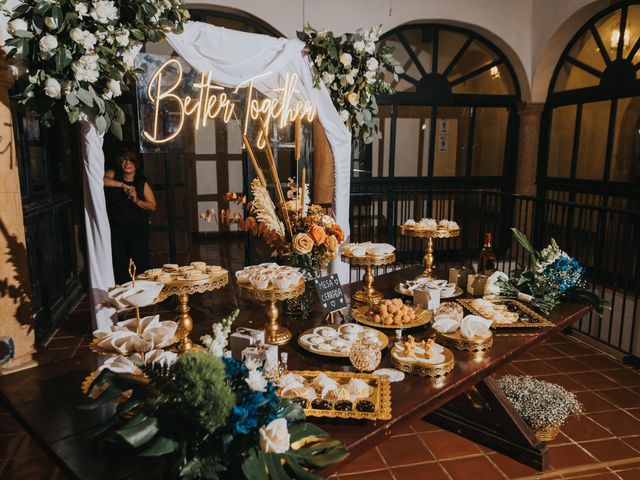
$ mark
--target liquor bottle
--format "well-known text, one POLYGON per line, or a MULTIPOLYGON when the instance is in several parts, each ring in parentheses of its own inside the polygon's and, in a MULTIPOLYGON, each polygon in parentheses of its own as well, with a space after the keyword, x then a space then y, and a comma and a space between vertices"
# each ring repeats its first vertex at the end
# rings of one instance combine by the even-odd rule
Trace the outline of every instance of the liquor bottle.
POLYGON ((483 247, 480 253, 478 263, 478 274, 489 276, 496 271, 497 259, 495 255, 492 250, 492 233, 485 233, 483 247))

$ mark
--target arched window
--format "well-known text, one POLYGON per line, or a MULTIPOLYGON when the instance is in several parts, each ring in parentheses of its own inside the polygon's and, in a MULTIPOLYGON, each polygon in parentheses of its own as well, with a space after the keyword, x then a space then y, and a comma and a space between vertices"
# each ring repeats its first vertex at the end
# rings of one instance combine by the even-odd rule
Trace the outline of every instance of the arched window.
POLYGON ((404 182, 423 186, 460 184, 461 177, 468 179, 477 187, 485 186, 506 187, 513 175, 517 130, 516 105, 520 98, 520 89, 512 67, 505 55, 492 43, 475 32, 443 24, 409 24, 393 29, 383 36, 384 42, 395 47, 394 57, 401 63, 405 71, 395 86, 397 94, 378 98, 382 139, 374 142, 354 165, 354 187, 363 182, 370 183, 372 177, 396 177, 395 184, 404 182))
POLYGON ((539 176, 541 193, 551 198, 579 201, 607 205, 623 205, 612 200, 616 197, 630 198, 638 193, 640 180, 640 8, 639 2, 621 2, 595 16, 580 29, 565 49, 552 77, 542 123, 539 176))

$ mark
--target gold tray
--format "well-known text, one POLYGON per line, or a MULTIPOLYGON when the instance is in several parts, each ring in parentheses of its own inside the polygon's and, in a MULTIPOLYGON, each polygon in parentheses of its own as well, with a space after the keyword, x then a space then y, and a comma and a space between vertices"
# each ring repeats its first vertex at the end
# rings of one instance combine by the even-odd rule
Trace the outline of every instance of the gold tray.
POLYGON ((439 364, 429 365, 420 364, 416 362, 405 362, 398 359, 395 354, 396 350, 396 346, 394 346, 391 351, 390 357, 391 363, 394 367, 402 372, 423 377, 429 377, 433 378, 445 376, 453 370, 454 366, 454 358, 453 353, 446 346, 442 352, 445 358, 445 362, 439 364))
POLYGON ((449 333, 443 333, 437 332, 436 339, 437 343, 449 348, 462 351, 479 352, 488 350, 493 344, 493 335, 490 330, 486 337, 477 336, 470 339, 464 337, 460 334, 460 330, 456 330, 455 332, 449 333))
POLYGON ((419 327, 428 324, 432 318, 432 312, 419 306, 414 306, 413 308, 416 312, 416 317, 413 322, 407 324, 397 325, 396 324, 388 325, 379 324, 370 319, 368 311, 372 308, 368 305, 364 305, 351 310, 351 314, 352 318, 361 324, 377 328, 386 329, 407 329, 419 327))
MULTIPOLYGON (((391 391, 388 377, 371 374, 350 372, 345 372, 327 371, 323 372, 317 371, 291 371, 294 373, 303 376, 306 380, 310 381, 322 372, 341 383, 346 383, 352 378, 358 378, 367 382, 373 388, 373 392, 369 397, 359 400, 367 400, 373 403, 375 407, 374 412, 362 412, 355 410, 356 402, 353 402, 353 410, 349 411, 334 410, 333 408, 326 410, 311 408, 309 403, 308 408, 303 408, 306 416, 335 418, 369 420, 388 420, 392 418, 391 411, 391 391)), ((292 397, 283 397, 291 399, 292 397)))
POLYGON ((443 229, 430 230, 406 227, 404 225, 401 229, 401 234, 405 236, 420 238, 452 238, 460 236, 461 228, 453 230, 443 229))
MULTIPOLYGON (((510 301, 496 302, 501 304, 511 303, 517 306, 522 311, 531 317, 536 319, 537 323, 517 321, 512 323, 501 323, 493 322, 491 329, 509 329, 553 327, 556 325, 520 302, 513 300, 508 300, 510 301)), ((493 319, 483 315, 474 308, 470 304, 473 299, 457 299, 457 302, 473 314, 493 321, 493 319)))
MULTIPOLYGON (((413 297, 413 291, 407 290, 402 288, 400 283, 395 286, 394 291, 399 294, 409 297, 413 297)), ((450 296, 441 296, 440 298, 443 300, 451 299, 452 298, 456 298, 462 295, 464 291, 460 286, 456 286, 454 293, 450 296)))
MULTIPOLYGON (((298 337, 298 344, 304 349, 312 353, 323 356, 339 358, 349 358, 349 352, 320 351, 312 349, 311 344, 306 344, 300 339, 305 335, 313 332, 317 327, 312 327, 301 333, 298 337)), ((379 341, 383 343, 380 348, 381 352, 388 346, 389 342, 387 335, 373 328, 364 327, 377 333, 379 341)), ((332 328, 336 330, 342 325, 326 325, 325 327, 332 328)))

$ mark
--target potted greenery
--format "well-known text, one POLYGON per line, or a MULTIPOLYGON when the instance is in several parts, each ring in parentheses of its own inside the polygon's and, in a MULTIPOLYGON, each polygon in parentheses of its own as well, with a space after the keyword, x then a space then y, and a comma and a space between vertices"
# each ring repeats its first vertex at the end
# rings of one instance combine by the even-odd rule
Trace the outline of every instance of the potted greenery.
POLYGON ((551 441, 556 437, 567 418, 582 413, 582 404, 577 400, 576 396, 559 385, 535 379, 529 376, 522 376, 506 375, 498 380, 498 384, 517 412, 533 430, 537 438, 542 441, 551 441))

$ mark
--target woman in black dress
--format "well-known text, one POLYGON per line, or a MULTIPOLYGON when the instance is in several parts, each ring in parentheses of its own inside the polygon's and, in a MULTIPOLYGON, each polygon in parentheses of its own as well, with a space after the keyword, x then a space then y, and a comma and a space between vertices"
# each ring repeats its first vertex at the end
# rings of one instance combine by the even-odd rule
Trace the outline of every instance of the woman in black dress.
POLYGON ((135 263, 139 273, 149 268, 149 249, 148 245, 150 232, 149 212, 156 210, 156 201, 152 190, 145 176, 139 171, 141 166, 140 159, 137 153, 132 151, 125 151, 121 157, 120 170, 107 170, 104 177, 105 193, 107 208, 111 231, 112 257, 115 280, 117 284, 125 283, 130 280, 128 269, 130 257, 135 263))

